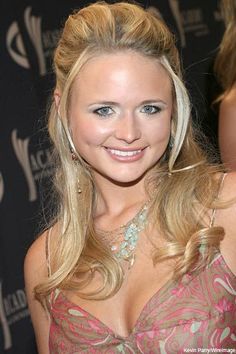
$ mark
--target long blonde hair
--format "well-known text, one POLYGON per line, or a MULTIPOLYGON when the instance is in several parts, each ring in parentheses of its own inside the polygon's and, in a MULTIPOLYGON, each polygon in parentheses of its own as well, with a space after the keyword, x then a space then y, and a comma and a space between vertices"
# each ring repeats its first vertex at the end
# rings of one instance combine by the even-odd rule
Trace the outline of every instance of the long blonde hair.
POLYGON ((172 257, 178 258, 175 275, 176 279, 187 272, 202 267, 212 257, 214 250, 223 234, 221 227, 209 228, 202 225, 201 220, 207 208, 213 207, 218 185, 217 179, 213 178, 217 168, 209 165, 202 151, 196 143, 189 120, 191 107, 181 74, 181 67, 173 35, 162 20, 135 4, 121 3, 108 4, 103 2, 93 4, 73 13, 67 20, 55 53, 54 64, 57 82, 56 87, 61 93, 60 107, 57 109, 53 101, 49 118, 49 132, 55 147, 56 164, 55 183, 58 196, 58 205, 57 214, 53 221, 57 223, 57 238, 51 250, 51 260, 52 273, 46 282, 37 286, 35 290, 37 299, 42 300, 55 288, 74 289, 82 296, 98 299, 105 298, 115 293, 122 284, 122 270, 120 265, 99 241, 94 231, 92 211, 96 198, 96 193, 90 168, 80 157, 77 150, 78 161, 71 160, 71 149, 75 150, 68 124, 68 116, 72 86, 82 67, 89 59, 101 53, 115 53, 119 51, 132 51, 156 60, 163 65, 172 80, 175 105, 172 117, 171 138, 165 153, 153 170, 150 178, 147 182, 147 192, 155 194, 152 199, 151 216, 167 239, 165 247, 156 250, 153 256, 154 263, 172 257), (83 288, 93 278, 94 270, 99 271, 104 279, 104 284, 93 293, 83 294, 83 288), (205 245, 206 249, 202 262, 198 262, 200 245, 205 245), (78 180, 82 193, 77 194, 78 180))
POLYGON ((223 18, 225 25, 225 31, 222 39, 220 45, 218 53, 215 60, 214 69, 218 80, 222 87, 224 92, 217 101, 221 100, 223 98, 224 94, 228 92, 236 82, 236 0, 221 0, 221 10, 223 18))

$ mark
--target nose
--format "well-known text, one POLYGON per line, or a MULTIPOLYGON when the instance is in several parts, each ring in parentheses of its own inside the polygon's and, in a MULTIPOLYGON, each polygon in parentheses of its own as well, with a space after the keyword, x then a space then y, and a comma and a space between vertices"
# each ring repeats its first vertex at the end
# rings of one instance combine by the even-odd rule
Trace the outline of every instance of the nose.
POLYGON ((136 119, 135 115, 131 114, 127 114, 123 117, 117 123, 115 133, 115 137, 119 140, 121 140, 128 144, 130 144, 139 139, 140 139, 141 135, 141 131, 138 120, 136 119))

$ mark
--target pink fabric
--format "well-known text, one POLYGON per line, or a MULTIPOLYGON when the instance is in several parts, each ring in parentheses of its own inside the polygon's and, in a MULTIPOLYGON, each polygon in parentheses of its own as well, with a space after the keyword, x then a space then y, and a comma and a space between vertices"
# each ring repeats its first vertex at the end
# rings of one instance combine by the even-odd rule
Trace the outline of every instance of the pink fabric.
POLYGON ((171 354, 184 353, 186 349, 207 349, 211 348, 226 349, 236 349, 236 277, 230 270, 221 255, 217 254, 211 264, 197 275, 191 276, 187 274, 177 284, 171 280, 151 298, 144 307, 130 335, 125 338, 117 335, 103 323, 89 313, 70 301, 59 291, 55 291, 51 297, 51 322, 49 344, 51 354, 72 354, 83 353, 98 354, 105 353, 113 354, 120 353, 171 354))

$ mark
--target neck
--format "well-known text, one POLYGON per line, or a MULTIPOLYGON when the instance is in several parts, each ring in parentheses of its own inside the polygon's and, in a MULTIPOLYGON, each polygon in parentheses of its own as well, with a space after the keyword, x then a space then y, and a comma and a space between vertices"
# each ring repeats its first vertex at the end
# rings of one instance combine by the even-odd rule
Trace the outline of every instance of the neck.
POLYGON ((120 214, 122 211, 133 207, 142 205, 148 198, 144 186, 144 180, 137 181, 136 183, 128 184, 117 184, 104 178, 103 176, 96 176, 95 180, 95 184, 97 193, 97 201, 96 205, 95 216, 98 216, 102 214, 108 214, 113 215, 120 214))

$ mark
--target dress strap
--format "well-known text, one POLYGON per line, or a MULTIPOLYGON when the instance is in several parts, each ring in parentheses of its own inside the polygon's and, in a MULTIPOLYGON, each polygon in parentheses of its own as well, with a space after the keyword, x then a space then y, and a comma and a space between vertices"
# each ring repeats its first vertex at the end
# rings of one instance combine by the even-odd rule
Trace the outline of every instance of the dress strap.
POLYGON ((46 235, 45 246, 46 259, 47 265, 48 277, 52 276, 51 275, 51 261, 50 256, 51 252, 50 251, 50 245, 51 237, 52 227, 47 231, 46 235))
MULTIPOLYGON (((219 188, 217 194, 216 199, 218 199, 223 188, 225 178, 227 175, 227 173, 223 173, 221 177, 219 188)), ((213 210, 212 208, 212 213, 211 215, 209 227, 213 227, 214 225, 215 220, 216 216, 216 208, 214 208, 213 210)))

